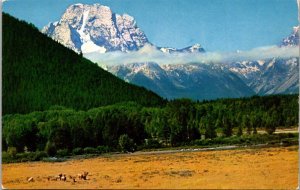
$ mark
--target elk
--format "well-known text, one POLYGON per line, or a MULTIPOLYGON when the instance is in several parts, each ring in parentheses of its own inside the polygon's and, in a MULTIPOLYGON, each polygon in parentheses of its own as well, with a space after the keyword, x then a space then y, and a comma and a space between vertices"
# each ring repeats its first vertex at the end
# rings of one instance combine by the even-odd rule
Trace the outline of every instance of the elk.
POLYGON ((61 177, 61 180, 66 181, 66 175, 64 173, 61 177))
POLYGON ((55 177, 60 180, 61 180, 61 179, 63 175, 61 172, 58 176, 55 177))
POLYGON ((72 180, 74 181, 72 182, 76 182, 76 175, 75 177, 70 175, 69 174, 69 178, 72 180))
POLYGON ((79 179, 87 180, 87 178, 88 172, 83 172, 82 174, 78 174, 79 179))

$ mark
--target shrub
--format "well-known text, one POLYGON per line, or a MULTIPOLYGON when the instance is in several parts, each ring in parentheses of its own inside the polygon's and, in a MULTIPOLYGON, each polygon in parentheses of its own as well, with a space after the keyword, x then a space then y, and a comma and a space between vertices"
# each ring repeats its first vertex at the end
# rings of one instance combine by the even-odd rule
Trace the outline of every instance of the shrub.
POLYGON ((57 152, 56 148, 54 144, 55 143, 53 143, 49 141, 48 141, 45 147, 45 150, 49 156, 55 156, 57 152))
POLYGON ((280 133, 278 134, 279 138, 296 138, 294 137, 298 138, 298 133, 280 133))
POLYGON ((23 162, 26 162, 31 161, 27 158, 22 158, 17 161, 23 162))
POLYGON ((36 151, 38 152, 34 152, 18 153, 16 156, 16 157, 15 161, 19 161, 23 162, 30 161, 39 161, 46 157, 48 157, 47 153, 44 151, 36 151))
POLYGON ((160 143, 156 140, 152 139, 147 139, 146 143, 145 144, 145 148, 161 148, 162 147, 160 143))
POLYGON ((110 151, 110 148, 107 146, 98 146, 97 149, 98 153, 102 154, 100 153, 106 153, 110 151))
POLYGON ((16 155, 16 159, 21 161, 22 162, 29 161, 33 160, 33 153, 27 152, 25 153, 19 153, 16 155))
POLYGON ((69 152, 68 153, 68 149, 61 149, 59 150, 58 150, 56 155, 60 157, 63 157, 68 156, 69 152))
POLYGON ((66 158, 61 158, 51 157, 49 158, 48 156, 47 158, 43 158, 42 161, 47 162, 62 162, 66 161, 66 158))
POLYGON ((97 154, 98 152, 99 151, 95 148, 91 147, 85 147, 87 148, 83 148, 85 149, 83 150, 85 154, 97 154))
POLYGON ((36 151, 38 152, 33 152, 33 161, 39 161, 46 157, 48 157, 48 154, 44 151, 36 151))
POLYGON ((12 158, 16 158, 17 151, 16 147, 8 147, 8 148, 7 152, 10 157, 12 158))
POLYGON ((7 153, 9 152, 2 152, 2 162, 5 163, 9 163, 11 160, 11 158, 9 154, 7 153))
POLYGON ((2 160, 4 163, 19 162, 37 161, 39 161, 43 159, 43 158, 48 156, 46 152, 42 151, 37 151, 39 152, 34 152, 18 153, 14 156, 16 157, 12 157, 6 152, 2 152, 2 160))
POLYGON ((194 143, 195 145, 202 146, 207 146, 211 144, 211 140, 209 139, 197 139, 199 140, 195 140, 194 143))
POLYGON ((129 138, 130 137, 126 134, 124 134, 120 136, 119 139, 119 145, 121 149, 121 151, 126 152, 134 152, 136 148, 135 143, 134 145, 133 139, 129 138))
POLYGON ((83 149, 79 147, 78 148, 74 148, 72 152, 73 155, 82 155, 83 153, 83 149))

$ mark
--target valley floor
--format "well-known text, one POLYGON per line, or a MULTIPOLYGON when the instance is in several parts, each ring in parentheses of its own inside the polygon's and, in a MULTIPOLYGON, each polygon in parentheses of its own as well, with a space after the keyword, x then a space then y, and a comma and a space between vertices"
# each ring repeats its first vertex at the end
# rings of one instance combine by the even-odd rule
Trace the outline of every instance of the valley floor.
POLYGON ((196 152, 186 152, 155 154, 126 154, 103 156, 97 158, 70 160, 65 162, 55 163, 37 162, 6 164, 2 165, 3 177, 3 184, 5 188, 75 188, 75 189, 82 188, 154 188, 206 188, 218 189, 223 188, 230 189, 234 188, 239 189, 251 189, 255 188, 266 189, 294 189, 297 187, 298 175, 298 146, 291 146, 289 147, 249 148, 243 149, 196 152), (68 176, 70 175, 74 176, 84 171, 89 171, 88 180, 81 180, 77 178, 75 183, 68 176), (57 175, 61 173, 67 174, 67 181, 49 181, 47 177, 57 175), (28 182, 28 177, 33 177, 34 181, 28 182))

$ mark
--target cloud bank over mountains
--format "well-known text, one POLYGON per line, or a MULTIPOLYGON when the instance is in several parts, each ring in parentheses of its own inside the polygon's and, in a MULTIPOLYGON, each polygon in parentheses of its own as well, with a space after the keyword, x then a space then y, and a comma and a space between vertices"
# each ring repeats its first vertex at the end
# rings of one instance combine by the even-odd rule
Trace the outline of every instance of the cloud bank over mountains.
POLYGON ((164 53, 159 50, 155 47, 150 45, 146 45, 138 51, 126 52, 128 53, 120 52, 111 52, 103 54, 101 53, 90 53, 84 54, 85 57, 95 62, 100 63, 104 63, 109 66, 124 64, 138 63, 147 62, 154 62, 160 64, 173 64, 196 63, 224 63, 240 61, 251 60, 260 60, 272 58, 277 57, 284 58, 299 57, 299 48, 292 46, 283 47, 273 46, 261 47, 257 48, 247 51, 225 52, 217 52, 195 53, 176 53, 170 54, 164 53))
POLYGON ((62 16, 58 21, 50 23, 43 28, 42 32, 46 34, 50 37, 78 53, 82 52, 86 58, 98 63, 102 66, 104 65, 109 66, 124 64, 154 62, 160 64, 174 64, 197 63, 227 63, 241 61, 261 60, 273 58, 283 58, 298 57, 298 45, 299 37, 298 33, 299 27, 294 27, 292 34, 283 40, 281 45, 255 48, 247 51, 237 51, 233 52, 229 50, 225 52, 206 52, 204 47, 199 44, 194 45, 180 49, 169 47, 160 47, 149 41, 142 29, 138 27, 137 23, 133 17, 126 14, 120 15, 113 12, 109 7, 99 4, 88 5, 82 4, 75 4, 68 7, 62 16))

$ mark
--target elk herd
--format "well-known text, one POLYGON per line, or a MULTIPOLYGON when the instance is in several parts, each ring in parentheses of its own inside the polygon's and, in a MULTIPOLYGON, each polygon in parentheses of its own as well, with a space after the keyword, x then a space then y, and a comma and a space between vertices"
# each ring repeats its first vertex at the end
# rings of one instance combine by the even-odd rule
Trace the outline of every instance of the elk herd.
MULTIPOLYGON (((66 181, 77 182, 77 180, 88 180, 87 175, 88 177, 89 172, 83 171, 85 172, 77 174, 77 176, 69 175, 67 178, 67 175, 62 173, 59 174, 54 176, 49 176, 47 177, 48 181, 66 181)), ((27 180, 29 182, 34 182, 34 178, 32 177, 28 177, 27 180)))

